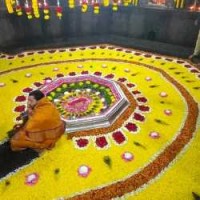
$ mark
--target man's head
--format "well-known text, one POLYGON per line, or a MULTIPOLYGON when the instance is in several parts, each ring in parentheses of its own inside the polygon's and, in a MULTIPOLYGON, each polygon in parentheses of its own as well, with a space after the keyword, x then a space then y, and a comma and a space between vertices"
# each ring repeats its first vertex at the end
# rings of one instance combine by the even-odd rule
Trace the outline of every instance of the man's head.
POLYGON ((37 104, 37 100, 38 101, 44 97, 45 95, 39 90, 35 90, 31 92, 30 91, 28 98, 28 104, 27 102, 28 107, 35 108, 33 107, 37 104))

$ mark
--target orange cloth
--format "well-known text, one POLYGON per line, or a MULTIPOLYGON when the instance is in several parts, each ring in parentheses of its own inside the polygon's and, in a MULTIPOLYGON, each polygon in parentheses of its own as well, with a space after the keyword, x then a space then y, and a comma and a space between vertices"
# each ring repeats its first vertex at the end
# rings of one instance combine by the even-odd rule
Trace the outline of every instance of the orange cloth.
POLYGON ((64 124, 60 117, 60 115, 58 111, 54 105, 45 97, 40 100, 39 100, 34 108, 32 113, 29 117, 28 121, 25 124, 11 139, 11 146, 12 150, 19 150, 27 148, 40 149, 52 148, 61 135, 64 133, 65 129, 64 124))

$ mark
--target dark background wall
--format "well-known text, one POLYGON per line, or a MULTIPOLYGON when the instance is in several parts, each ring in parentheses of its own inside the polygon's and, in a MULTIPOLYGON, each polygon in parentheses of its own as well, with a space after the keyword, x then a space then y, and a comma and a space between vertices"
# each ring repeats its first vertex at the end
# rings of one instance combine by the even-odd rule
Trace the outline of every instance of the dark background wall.
POLYGON ((47 21, 42 18, 38 19, 28 20, 25 15, 20 17, 8 14, 5 9, 0 11, 0 50, 7 52, 14 53, 21 50, 36 48, 45 48, 91 44, 102 43, 112 43, 124 46, 147 50, 165 54, 183 57, 187 57, 193 50, 198 33, 199 27, 194 24, 195 21, 200 14, 196 12, 189 12, 182 10, 171 10, 153 9, 137 7, 121 7, 118 12, 113 12, 111 8, 101 8, 99 15, 93 14, 93 9, 89 8, 89 12, 83 13, 81 11, 79 7, 75 9, 64 8, 63 19, 59 20, 55 15, 55 11, 51 11, 50 20, 47 21))

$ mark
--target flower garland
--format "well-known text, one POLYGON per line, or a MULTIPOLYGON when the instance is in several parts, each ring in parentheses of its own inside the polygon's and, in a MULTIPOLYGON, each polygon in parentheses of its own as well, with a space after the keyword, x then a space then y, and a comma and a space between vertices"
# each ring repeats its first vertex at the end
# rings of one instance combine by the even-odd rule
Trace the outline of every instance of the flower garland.
POLYGON ((47 0, 44 0, 43 8, 44 18, 45 20, 49 20, 50 16, 49 15, 50 10, 49 12, 49 3, 48 5, 47 0))
POLYGON ((110 3, 110 1, 108 0, 103 0, 103 5, 106 7, 108 7, 110 3))
POLYGON ((60 5, 60 1, 58 0, 57 1, 56 14, 59 19, 63 18, 62 17, 62 14, 63 10, 61 6, 60 5))
POLYGON ((13 3, 12 2, 14 1, 10 0, 6 0, 6 6, 9 14, 14 13, 14 10, 12 5, 13 3))
POLYGON ((28 1, 29 0, 26 0, 24 6, 25 12, 28 18, 28 19, 32 19, 33 18, 32 13, 32 8, 28 1))
POLYGON ((75 6, 75 0, 68 0, 68 4, 70 9, 74 8, 75 6))
POLYGON ((16 12, 18 16, 21 16, 23 14, 22 11, 22 7, 19 1, 17 0, 16 1, 16 12))
POLYGON ((38 0, 32 0, 32 4, 33 12, 35 17, 38 18, 40 17, 39 10, 39 5, 38 0))

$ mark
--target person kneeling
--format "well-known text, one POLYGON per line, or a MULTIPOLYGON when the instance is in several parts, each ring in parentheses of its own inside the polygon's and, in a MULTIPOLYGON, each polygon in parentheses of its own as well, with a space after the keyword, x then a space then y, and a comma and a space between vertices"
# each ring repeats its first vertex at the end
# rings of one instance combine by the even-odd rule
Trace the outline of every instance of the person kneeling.
POLYGON ((65 131, 65 123, 61 120, 60 115, 54 104, 49 101, 40 90, 36 90, 29 93, 27 107, 27 114, 28 116, 25 123, 21 126, 11 138, 10 141, 12 151, 19 151, 24 149, 29 148, 39 151, 46 149, 50 149, 54 147, 56 142, 65 131))

